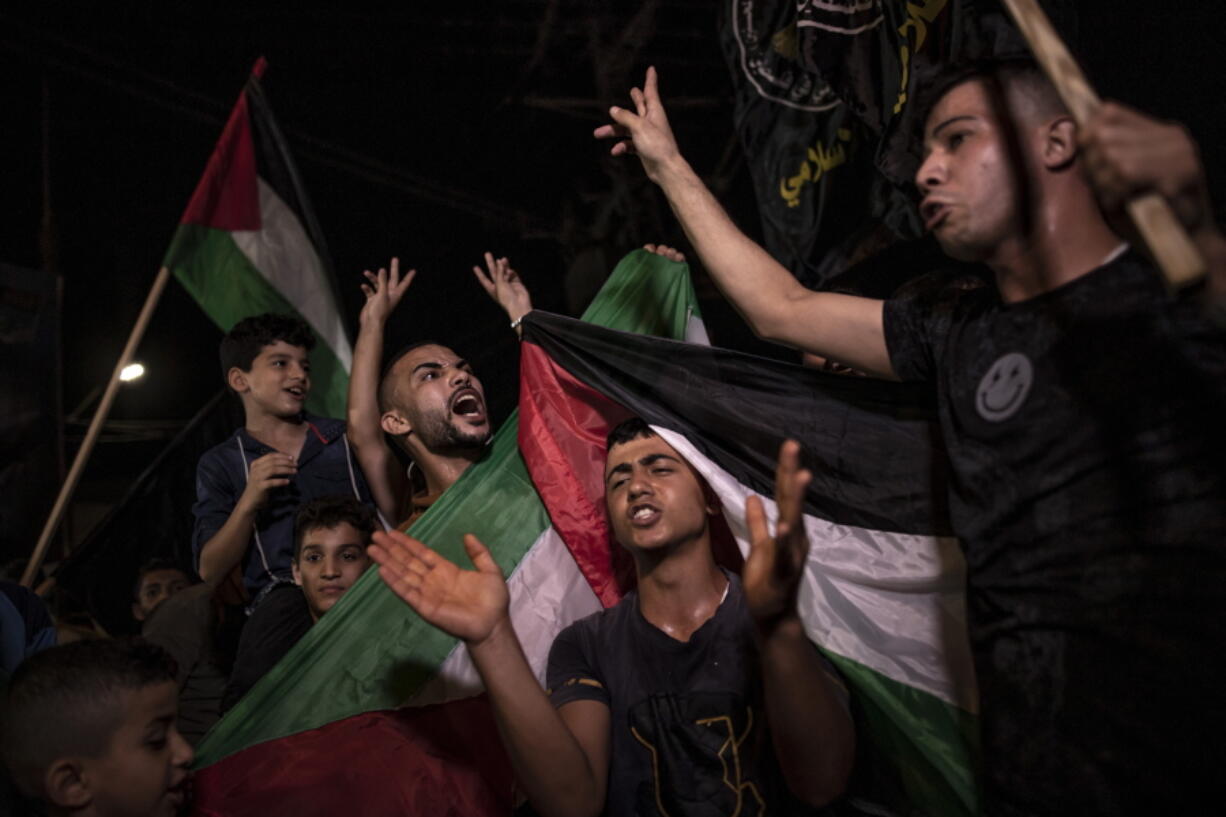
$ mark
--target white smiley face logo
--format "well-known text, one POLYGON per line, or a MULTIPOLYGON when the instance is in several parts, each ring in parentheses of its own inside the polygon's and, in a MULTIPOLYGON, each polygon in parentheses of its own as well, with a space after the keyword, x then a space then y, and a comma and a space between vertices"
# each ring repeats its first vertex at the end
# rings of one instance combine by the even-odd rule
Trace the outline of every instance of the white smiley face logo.
POLYGON ((990 422, 999 422, 1007 419, 1018 411, 1027 397, 1033 381, 1033 368, 1028 358, 1020 353, 1008 353, 994 362, 980 382, 976 392, 976 408, 981 417, 990 422))

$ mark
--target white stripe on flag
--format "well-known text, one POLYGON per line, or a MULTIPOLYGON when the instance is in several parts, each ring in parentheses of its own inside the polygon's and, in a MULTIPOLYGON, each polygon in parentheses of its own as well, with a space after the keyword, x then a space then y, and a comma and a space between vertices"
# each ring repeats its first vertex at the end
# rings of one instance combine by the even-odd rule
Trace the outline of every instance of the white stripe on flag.
POLYGON ((258 179, 262 228, 258 231, 235 231, 231 233, 236 244, 268 282, 279 291, 337 357, 347 373, 352 367, 352 352, 333 292, 314 247, 295 214, 262 179, 258 179))
MULTIPOLYGON (((535 541, 508 579, 512 623, 534 672, 543 688, 549 650, 556 636, 569 624, 603 608, 562 539, 550 525, 535 541)), ((473 696, 483 691, 483 685, 462 642, 458 642, 432 678, 409 702, 408 706, 424 706, 473 696)))
MULTIPOLYGON (((836 524, 806 514, 805 525, 811 542, 806 579, 798 599, 802 618, 810 638, 825 649, 859 663, 894 680, 922 690, 974 714, 979 708, 967 633, 964 596, 965 562, 955 538, 893 533, 836 524)), ((652 427, 703 475, 722 502, 725 516, 743 554, 749 554, 744 502, 752 492, 696 449, 684 436, 665 428, 652 427)), ((772 497, 762 497, 772 529, 778 516, 772 497)))

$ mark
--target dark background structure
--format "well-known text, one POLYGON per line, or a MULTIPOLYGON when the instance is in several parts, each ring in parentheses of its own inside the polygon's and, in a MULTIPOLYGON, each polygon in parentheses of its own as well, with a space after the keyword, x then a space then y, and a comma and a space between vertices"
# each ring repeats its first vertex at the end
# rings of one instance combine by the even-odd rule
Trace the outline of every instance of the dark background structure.
MULTIPOLYGON (((505 0, 481 3, 332 4, 308 0, 284 7, 251 3, 43 1, 0 10, 0 261, 53 271, 63 276, 63 400, 66 412, 82 404, 109 375, 179 218, 246 75, 258 55, 270 60, 264 85, 304 175, 337 269, 347 320, 357 321, 360 273, 396 255, 420 272, 394 326, 392 344, 429 336, 451 344, 474 360, 500 419, 515 405, 518 358, 514 336, 468 271, 486 249, 510 256, 542 308, 577 314, 620 255, 646 241, 683 242, 666 205, 633 161, 615 161, 589 134, 652 63, 658 67, 673 126, 686 155, 752 236, 758 229, 752 190, 732 129, 730 77, 719 47, 718 24, 727 3, 707 0, 585 2, 581 0, 505 0)), ((1226 85, 1219 59, 1222 25, 1218 5, 1184 0, 1161 3, 1080 1, 1076 50, 1101 93, 1188 124, 1199 140, 1221 205, 1226 85)), ((215 349, 221 334, 177 284, 171 284, 138 354, 150 373, 123 392, 87 477, 71 538, 78 539, 221 385, 215 349)), ((698 271, 699 292, 716 343, 789 357, 795 354, 756 341, 698 271)), ((69 457, 84 429, 78 423, 68 428, 69 457)))

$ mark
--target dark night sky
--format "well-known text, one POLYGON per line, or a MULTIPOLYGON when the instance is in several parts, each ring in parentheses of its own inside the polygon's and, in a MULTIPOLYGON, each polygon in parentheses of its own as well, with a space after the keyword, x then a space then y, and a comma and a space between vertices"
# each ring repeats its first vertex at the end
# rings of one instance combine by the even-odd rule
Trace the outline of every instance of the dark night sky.
MULTIPOLYGON (((514 402, 516 354, 513 335, 467 271, 487 248, 512 257, 541 307, 568 312, 564 279, 576 256, 604 253, 610 262, 643 240, 679 241, 679 232, 635 162, 612 162, 589 134, 650 63, 660 67, 664 99, 688 99, 669 111, 683 149, 700 173, 712 173, 723 161, 724 199, 744 226, 757 233, 752 196, 739 154, 729 153, 732 89, 716 36, 720 2, 695 0, 646 3, 521 0, 471 4, 399 3, 380 11, 306 1, 285 12, 252 3, 49 1, 0 11, 0 97, 2 101, 0 261, 39 268, 43 87, 47 88, 52 203, 58 268, 65 280, 64 401, 68 409, 108 375, 238 90, 257 55, 269 58, 265 89, 296 154, 331 251, 350 321, 357 319, 359 273, 395 254, 420 271, 390 342, 434 336, 473 358, 501 417, 514 402), (601 220, 596 215, 614 179, 642 190, 634 211, 601 220), (540 101, 573 99, 596 103, 551 110, 540 101)), ((1218 4, 1183 1, 1162 3, 1080 1, 1079 53, 1101 93, 1188 123, 1204 147, 1215 190, 1222 190, 1225 79, 1217 61, 1222 28, 1218 4)), ((113 416, 130 419, 187 418, 220 386, 215 351, 220 333, 173 282, 139 352, 151 375, 122 395, 113 416)), ((761 350, 724 304, 709 296, 703 304, 722 344, 761 350)), ((120 457, 133 468, 153 452, 120 457)))

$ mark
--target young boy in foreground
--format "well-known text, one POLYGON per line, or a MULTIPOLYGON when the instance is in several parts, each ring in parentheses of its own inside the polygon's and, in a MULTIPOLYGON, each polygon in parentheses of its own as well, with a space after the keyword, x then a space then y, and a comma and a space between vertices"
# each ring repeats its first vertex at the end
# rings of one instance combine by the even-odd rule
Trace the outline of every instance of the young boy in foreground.
POLYGON ((540 688, 510 622, 506 581, 485 546, 469 534, 464 545, 477 571, 462 570, 419 542, 398 532, 376 534, 371 553, 388 585, 425 619, 465 642, 484 683, 517 778, 541 817, 596 815, 798 814, 834 800, 844 790, 854 756, 854 732, 841 689, 801 627, 795 600, 809 547, 800 517, 809 473, 799 470, 797 444, 786 443, 780 454, 775 493, 781 514, 776 536, 770 536, 761 502, 752 497, 746 510, 753 544, 741 578, 722 570, 712 557, 709 520, 719 506, 690 466, 641 420, 631 420, 612 430, 604 477, 607 506, 615 538, 634 558, 638 586, 616 606, 570 625, 554 642, 548 665, 549 693, 540 688))
POLYGON ((22 793, 45 801, 49 814, 79 817, 167 817, 180 813, 187 799, 193 750, 176 729, 176 688, 174 663, 163 650, 137 639, 81 641, 42 652, 26 661, 14 674, 4 699, 0 746, 4 761, 22 793))
POLYGON ((241 563, 245 587, 254 608, 270 587, 291 581, 294 515, 300 506, 314 497, 345 492, 366 503, 371 499, 362 473, 350 454, 344 421, 312 416, 303 410, 311 386, 309 353, 315 340, 307 324, 294 316, 267 314, 241 320, 222 340, 220 355, 226 383, 242 400, 246 424, 231 437, 203 455, 198 466, 196 520, 193 545, 201 578, 213 584, 241 563))

